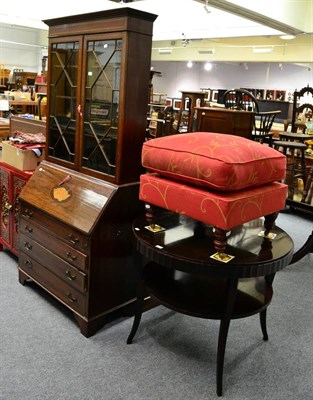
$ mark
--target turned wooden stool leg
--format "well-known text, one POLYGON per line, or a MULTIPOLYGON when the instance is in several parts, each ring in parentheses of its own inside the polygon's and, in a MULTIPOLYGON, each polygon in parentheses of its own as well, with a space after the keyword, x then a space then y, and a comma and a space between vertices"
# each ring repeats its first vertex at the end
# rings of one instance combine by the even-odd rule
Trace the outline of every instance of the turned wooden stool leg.
POLYGON ((194 236, 198 238, 204 238, 205 236, 205 228, 204 224, 200 221, 195 221, 194 232, 194 236))
POLYGON ((146 209, 145 216, 146 220, 148 224, 145 228, 154 233, 158 233, 165 230, 165 229, 157 224, 156 223, 158 212, 160 209, 159 207, 146 203, 145 206, 145 211, 146 209))
POLYGON ((214 228, 213 234, 214 234, 214 241, 215 250, 221 255, 225 254, 225 252, 227 241, 227 231, 218 228, 214 228))
POLYGON ((216 252, 215 254, 211 255, 211 259, 212 258, 216 260, 224 262, 228 262, 235 257, 231 255, 225 253, 227 242, 227 230, 225 230, 218 228, 214 227, 213 232, 213 241, 216 252))
POLYGON ((155 225, 156 216, 155 213, 155 208, 149 204, 145 204, 145 216, 146 220, 151 227, 153 229, 155 225))
POLYGON ((270 214, 264 217, 265 218, 264 223, 264 227, 265 231, 264 234, 266 237, 269 233, 271 229, 272 230, 275 225, 275 220, 276 220, 279 213, 277 212, 270 214))

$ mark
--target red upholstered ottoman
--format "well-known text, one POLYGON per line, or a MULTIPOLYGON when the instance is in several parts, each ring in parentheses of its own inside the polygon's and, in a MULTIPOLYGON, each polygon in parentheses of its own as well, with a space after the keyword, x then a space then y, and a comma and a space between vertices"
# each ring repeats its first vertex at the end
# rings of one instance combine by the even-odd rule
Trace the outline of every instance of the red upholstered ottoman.
POLYGON ((238 136, 205 132, 194 132, 196 133, 180 134, 154 139, 144 143, 142 151, 142 164, 148 172, 140 177, 140 199, 150 205, 154 205, 195 219, 209 225, 213 226, 216 235, 215 244, 219 259, 225 261, 228 257, 224 254, 227 231, 234 227, 263 216, 265 217, 265 235, 270 236, 269 231, 272 227, 278 211, 284 208, 287 194, 287 186, 277 181, 284 179, 286 172, 286 159, 284 155, 270 147, 238 136))

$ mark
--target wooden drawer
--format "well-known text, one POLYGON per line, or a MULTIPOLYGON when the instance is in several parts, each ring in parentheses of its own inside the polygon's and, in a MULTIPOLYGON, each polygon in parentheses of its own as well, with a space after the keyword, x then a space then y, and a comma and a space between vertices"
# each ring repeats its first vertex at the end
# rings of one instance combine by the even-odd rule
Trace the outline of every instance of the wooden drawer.
POLYGON ((90 248, 90 242, 89 237, 87 237, 81 232, 61 222, 54 220, 47 215, 41 212, 27 203, 20 200, 20 216, 29 221, 33 221, 40 225, 44 227, 56 236, 64 240, 69 244, 82 251, 85 253, 89 254, 90 248))
POLYGON ((33 259, 36 260, 42 264, 52 272, 78 290, 82 292, 87 292, 87 275, 75 268, 71 265, 56 255, 52 252, 42 246, 34 240, 28 236, 20 232, 20 250, 33 259))
MULTIPOLYGON (((71 246, 52 235, 46 229, 30 220, 27 219, 23 216, 21 216, 19 224, 19 232, 24 234, 30 238, 34 239, 55 254, 63 259, 67 262, 82 270, 88 270, 88 256, 85 254, 77 250, 75 247, 71 246)), ((20 242, 22 248, 23 246, 23 242, 20 242)))
POLYGON ((22 251, 19 252, 19 267, 23 272, 37 283, 46 289, 50 293, 74 311, 75 311, 82 315, 86 315, 86 296, 78 291, 69 284, 68 284, 44 267, 38 262, 22 251))

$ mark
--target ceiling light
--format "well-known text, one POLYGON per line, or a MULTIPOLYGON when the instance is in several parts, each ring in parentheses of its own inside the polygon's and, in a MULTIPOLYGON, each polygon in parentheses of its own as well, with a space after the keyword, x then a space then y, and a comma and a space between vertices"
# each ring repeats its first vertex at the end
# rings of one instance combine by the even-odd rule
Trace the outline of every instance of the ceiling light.
POLYGON ((192 68, 193 64, 192 60, 191 62, 190 60, 187 64, 187 65, 188 68, 192 68))
POLYGON ((160 48, 159 50, 159 54, 171 54, 172 52, 172 50, 170 49, 162 48, 164 49, 160 48))
POLYGON ((207 71, 211 71, 213 66, 212 65, 211 63, 207 62, 206 64, 205 62, 204 69, 207 71))
POLYGON ((272 47, 267 47, 269 48, 263 47, 265 48, 258 47, 254 47, 253 49, 253 53, 271 53, 273 49, 272 47))
POLYGON ((284 40, 291 40, 296 38, 296 37, 295 35, 285 34, 286 35, 281 35, 280 38, 284 40))

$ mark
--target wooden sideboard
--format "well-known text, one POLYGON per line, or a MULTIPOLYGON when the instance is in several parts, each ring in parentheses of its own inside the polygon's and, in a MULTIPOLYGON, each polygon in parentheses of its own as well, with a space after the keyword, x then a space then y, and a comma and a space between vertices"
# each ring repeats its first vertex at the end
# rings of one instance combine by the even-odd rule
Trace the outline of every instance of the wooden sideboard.
POLYGON ((254 113, 249 111, 245 111, 214 107, 213 108, 205 107, 196 107, 197 113, 197 126, 196 130, 200 132, 202 131, 207 132, 223 133, 230 134, 247 138, 251 138, 253 128, 254 118, 254 113))

